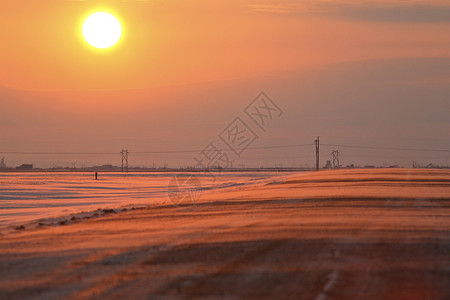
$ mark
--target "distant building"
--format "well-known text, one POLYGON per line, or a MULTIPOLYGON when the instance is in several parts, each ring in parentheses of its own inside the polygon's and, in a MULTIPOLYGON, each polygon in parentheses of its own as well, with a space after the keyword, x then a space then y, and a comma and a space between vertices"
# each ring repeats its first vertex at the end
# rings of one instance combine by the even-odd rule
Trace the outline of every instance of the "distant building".
POLYGON ((332 167, 331 161, 329 160, 327 160, 326 165, 325 164, 324 169, 331 169, 332 167))
POLYGON ((18 170, 31 170, 33 169, 33 165, 31 164, 22 164, 22 165, 15 168, 18 170))
POLYGON ((4 156, 1 160, 0 165, 0 169, 6 169, 7 167, 4 161, 5 160, 4 156))

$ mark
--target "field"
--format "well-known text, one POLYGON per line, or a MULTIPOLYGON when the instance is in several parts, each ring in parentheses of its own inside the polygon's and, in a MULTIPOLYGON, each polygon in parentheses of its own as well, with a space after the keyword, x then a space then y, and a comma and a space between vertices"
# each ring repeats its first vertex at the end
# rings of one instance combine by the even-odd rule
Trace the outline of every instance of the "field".
POLYGON ((343 170, 302 173, 269 177, 240 185, 240 178, 234 178, 235 184, 204 191, 200 198, 175 205, 163 199, 150 207, 120 211, 104 211, 103 216, 81 218, 75 215, 66 222, 3 230, 0 236, 0 299, 180 299, 184 298, 211 299, 450 299, 450 171, 425 169, 374 169, 370 170, 343 170))
POLYGON ((172 179, 179 179, 181 190, 189 188, 189 186, 182 187, 185 179, 195 179, 198 183, 191 188, 199 188, 203 190, 218 189, 238 185, 246 185, 275 176, 277 172, 245 172, 197 173, 151 172, 118 173, 114 172, 99 172, 97 181, 93 172, 1 172, 0 177, 0 229, 35 221, 45 224, 64 221, 73 214, 80 214, 84 217, 94 214, 96 209, 127 209, 146 206, 168 204, 173 202, 166 196, 177 188, 172 179))

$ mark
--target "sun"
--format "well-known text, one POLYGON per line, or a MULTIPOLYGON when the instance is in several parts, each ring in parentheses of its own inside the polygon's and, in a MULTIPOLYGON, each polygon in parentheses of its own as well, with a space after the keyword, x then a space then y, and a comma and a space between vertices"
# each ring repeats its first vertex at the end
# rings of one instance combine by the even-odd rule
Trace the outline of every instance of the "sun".
POLYGON ((83 23, 82 32, 85 39, 90 45, 96 48, 103 49, 109 48, 115 45, 119 41, 122 34, 122 29, 121 25, 119 21, 116 17, 109 13, 105 12, 97 12, 90 15, 83 23))

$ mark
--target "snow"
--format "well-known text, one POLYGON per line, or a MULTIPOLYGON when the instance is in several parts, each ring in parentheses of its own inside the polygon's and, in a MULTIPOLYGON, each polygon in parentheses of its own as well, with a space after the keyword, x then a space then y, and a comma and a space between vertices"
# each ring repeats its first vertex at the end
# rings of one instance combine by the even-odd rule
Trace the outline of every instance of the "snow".
POLYGON ((377 169, 373 170, 341 170, 280 175, 263 174, 255 180, 256 175, 229 174, 213 182, 202 181, 208 187, 215 183, 220 188, 206 190, 194 204, 172 205, 166 197, 142 198, 147 192, 166 187, 170 175, 114 175, 101 177, 104 182, 93 182, 87 177, 81 183, 80 173, 46 177, 50 184, 35 184, 39 175, 33 179, 21 177, 18 189, 26 183, 28 191, 42 187, 47 193, 70 190, 72 196, 59 199, 62 203, 81 202, 73 195, 96 195, 118 200, 107 205, 123 205, 128 193, 133 196, 132 202, 163 203, 139 209, 102 209, 74 215, 70 218, 50 217, 34 227, 27 224, 19 228, 0 231, 0 299, 140 299, 154 298, 169 299, 434 299, 449 299, 450 251, 450 170, 377 169), (149 188, 148 180, 152 182, 154 189, 149 188))
POLYGON ((266 179, 276 175, 277 173, 258 172, 226 173, 217 174, 213 177, 207 173, 173 173, 169 172, 135 173, 99 173, 99 180, 94 180, 94 173, 66 172, 24 172, 22 173, 0 173, 0 226, 19 224, 40 219, 55 218, 83 212, 90 212, 100 209, 106 209, 128 207, 139 207, 151 205, 170 204, 170 200, 167 196, 169 180, 175 176, 194 176, 199 179, 201 185, 200 190, 214 190, 228 187, 246 185, 266 179))

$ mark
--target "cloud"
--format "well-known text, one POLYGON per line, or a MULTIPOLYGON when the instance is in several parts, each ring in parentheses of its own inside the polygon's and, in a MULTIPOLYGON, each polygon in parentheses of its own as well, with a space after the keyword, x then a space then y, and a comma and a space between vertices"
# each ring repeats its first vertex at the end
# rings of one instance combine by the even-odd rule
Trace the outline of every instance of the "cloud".
POLYGON ((361 21, 378 22, 407 22, 418 23, 441 22, 450 22, 450 6, 420 4, 410 5, 353 5, 345 4, 338 5, 330 5, 330 13, 342 18, 361 21))
MULTIPOLYGON (((146 5, 153 5, 157 3, 161 2, 161 0, 117 0, 114 2, 128 2, 132 3, 133 2, 146 5)), ((87 2, 90 0, 66 0, 64 1, 73 2, 87 2)))
POLYGON ((292 2, 284 2, 286 3, 282 3, 254 4, 249 4, 248 6, 252 11, 265 13, 282 14, 289 14, 294 13, 300 11, 300 6, 298 3, 292 2))
POLYGON ((287 14, 299 16, 318 16, 322 17, 371 22, 391 22, 395 23, 399 22, 422 23, 450 22, 450 4, 431 4, 424 2, 407 3, 403 2, 382 2, 326 1, 315 0, 307 1, 298 1, 262 1, 257 4, 249 4, 248 8, 253 11, 262 13, 283 14, 287 14))

